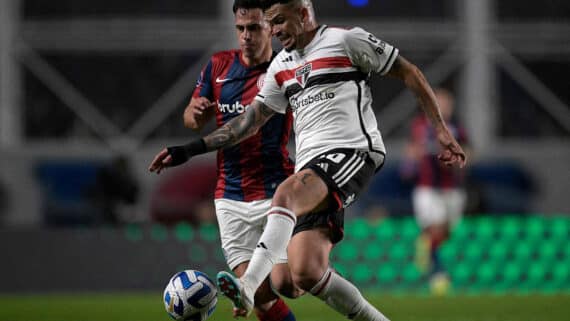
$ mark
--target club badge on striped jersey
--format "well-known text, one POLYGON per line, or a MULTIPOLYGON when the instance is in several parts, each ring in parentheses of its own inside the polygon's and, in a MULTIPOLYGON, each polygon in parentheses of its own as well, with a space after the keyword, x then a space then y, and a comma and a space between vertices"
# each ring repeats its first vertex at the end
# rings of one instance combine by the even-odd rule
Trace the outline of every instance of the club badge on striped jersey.
POLYGON ((309 63, 295 70, 295 76, 298 83, 304 88, 307 80, 312 69, 312 65, 313 64, 309 63))

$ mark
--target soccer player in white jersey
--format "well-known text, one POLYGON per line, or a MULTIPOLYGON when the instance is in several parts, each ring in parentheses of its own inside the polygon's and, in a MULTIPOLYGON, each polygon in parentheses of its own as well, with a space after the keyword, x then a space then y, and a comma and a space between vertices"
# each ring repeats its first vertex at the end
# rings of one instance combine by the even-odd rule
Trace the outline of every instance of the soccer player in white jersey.
POLYGON ((183 163, 191 157, 239 142, 255 132, 274 114, 285 112, 288 107, 293 109, 297 159, 295 173, 279 186, 272 200, 272 207, 267 214, 267 224, 247 269, 239 280, 225 272, 218 273, 218 283, 223 293, 239 306, 250 312, 253 305, 253 293, 270 272, 273 265, 286 251, 293 281, 297 287, 309 292, 349 319, 360 320, 389 320, 362 296, 356 287, 329 268, 329 254, 342 226, 342 218, 332 214, 334 209, 342 209, 352 203, 384 161, 385 150, 372 108, 372 98, 367 82, 368 74, 375 73, 400 79, 416 95, 421 106, 435 128, 442 150, 438 158, 445 164, 464 166, 466 161, 465 154, 443 121, 432 89, 419 69, 400 55, 397 49, 360 28, 339 29, 317 24, 311 2, 307 0, 268 0, 264 18, 271 24, 273 34, 284 47, 269 67, 262 89, 246 112, 209 135, 182 146, 173 146, 160 152, 150 164, 149 171, 157 171, 183 163))

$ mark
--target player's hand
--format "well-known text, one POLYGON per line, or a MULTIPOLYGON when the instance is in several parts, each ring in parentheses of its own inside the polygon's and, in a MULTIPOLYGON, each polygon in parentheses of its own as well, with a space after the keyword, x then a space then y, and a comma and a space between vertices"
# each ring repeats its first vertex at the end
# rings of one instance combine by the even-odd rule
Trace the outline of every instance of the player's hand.
POLYGON ((164 168, 177 166, 186 162, 195 155, 199 155, 207 152, 207 148, 203 139, 197 139, 185 145, 175 146, 171 146, 164 149, 157 154, 149 166, 149 172, 156 172, 158 175, 164 168))
POLYGON ((194 129, 198 129, 202 127, 207 120, 208 120, 215 110, 214 107, 217 106, 217 103, 211 102, 205 97, 193 97, 184 112, 184 122, 187 127, 194 129))
POLYGON ((212 108, 217 105, 215 102, 210 102, 207 98, 203 97, 199 97, 192 99, 188 107, 192 112, 192 113, 199 116, 202 116, 206 110, 212 108))
POLYGON ((148 168, 150 172, 156 172, 158 175, 164 169, 171 166, 172 162, 172 157, 169 153, 167 148, 166 148, 162 150, 156 155, 148 168))
POLYGON ((184 163, 189 160, 192 156, 192 150, 188 148, 190 145, 184 145, 182 146, 175 146, 167 147, 157 154, 151 163, 149 167, 149 172, 156 172, 158 175, 164 169, 168 167, 172 167, 177 166, 184 163))
POLYGON ((443 149, 441 153, 438 155, 438 159, 442 162, 447 166, 452 166, 458 164, 460 168, 464 167, 467 161, 465 153, 461 147, 449 131, 446 128, 438 133, 438 138, 439 142, 443 149))

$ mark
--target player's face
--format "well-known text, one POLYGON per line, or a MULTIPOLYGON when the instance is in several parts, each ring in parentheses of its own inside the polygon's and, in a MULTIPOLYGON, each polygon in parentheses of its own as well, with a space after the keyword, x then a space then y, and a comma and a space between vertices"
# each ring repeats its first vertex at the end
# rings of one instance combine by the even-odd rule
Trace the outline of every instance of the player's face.
POLYGON ((271 31, 269 26, 265 20, 261 9, 246 9, 240 8, 236 11, 235 20, 236 33, 238 38, 239 44, 245 58, 252 59, 257 59, 263 56, 267 47, 271 45, 271 31))
POLYGON ((304 36, 304 29, 303 20, 307 12, 305 8, 281 4, 274 5, 265 12, 265 18, 270 24, 273 36, 275 36, 286 50, 290 50, 300 48, 305 45, 303 40, 304 36))

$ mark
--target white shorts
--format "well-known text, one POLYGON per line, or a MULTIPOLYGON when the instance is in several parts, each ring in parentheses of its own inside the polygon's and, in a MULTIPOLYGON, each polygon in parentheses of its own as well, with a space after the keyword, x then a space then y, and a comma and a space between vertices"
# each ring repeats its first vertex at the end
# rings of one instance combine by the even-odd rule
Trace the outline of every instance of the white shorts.
POLYGON ((466 196, 463 190, 459 189, 438 189, 427 187, 419 187, 413 190, 412 198, 414 210, 417 222, 423 228, 433 225, 437 225, 449 222, 452 227, 459 221, 462 216, 466 201, 466 196))
MULTIPOLYGON (((216 214, 219 227, 222 248, 227 264, 232 270, 240 264, 250 260, 265 226, 267 221, 267 213, 271 206, 271 199, 260 200, 248 202, 244 202, 226 199, 215 199, 216 214)), ((286 263, 288 258, 284 257, 279 260, 280 263, 286 263)))

